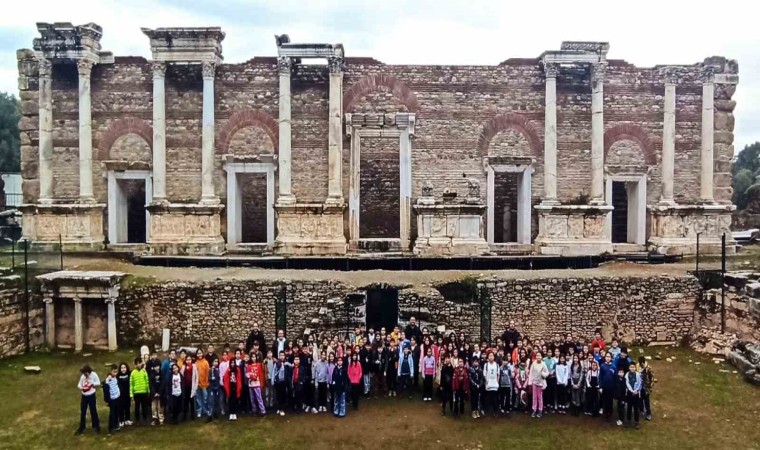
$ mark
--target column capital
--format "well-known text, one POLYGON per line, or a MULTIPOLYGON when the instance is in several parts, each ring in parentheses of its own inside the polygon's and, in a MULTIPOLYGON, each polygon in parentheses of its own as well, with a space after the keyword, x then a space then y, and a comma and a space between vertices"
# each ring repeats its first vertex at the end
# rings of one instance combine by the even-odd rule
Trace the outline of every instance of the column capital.
POLYGON ((677 68, 673 67, 665 67, 661 72, 663 79, 665 85, 677 85, 679 78, 679 74, 677 68))
POLYGON ((345 66, 345 62, 344 58, 340 57, 329 57, 328 60, 328 66, 330 74, 337 73, 342 73, 345 66))
POLYGON ((82 298, 78 296, 73 296, 72 299, 75 303, 80 303, 82 302, 82 298))
POLYGON ((77 65, 78 73, 80 77, 85 77, 89 78, 91 74, 92 67, 94 66, 94 62, 85 59, 77 60, 77 65))
POLYGON ((216 63, 212 61, 204 61, 201 63, 202 67, 202 75, 204 79, 209 79, 209 78, 213 79, 215 76, 216 63))
POLYGON ((52 73, 52 64, 50 60, 45 58, 39 60, 38 65, 38 73, 40 78, 46 77, 47 78, 51 77, 52 73))
POLYGON ((279 56, 277 65, 278 67, 278 71, 280 75, 288 75, 292 72, 293 62, 292 58, 285 56, 279 56))
POLYGON ((593 64, 591 67, 591 81, 595 84, 599 82, 603 82, 606 75, 607 67, 607 62, 603 61, 593 64))
POLYGON ((555 78, 559 75, 559 71, 560 67, 558 63, 544 63, 543 67, 544 69, 545 77, 548 78, 555 78))
POLYGON ((704 85, 705 84, 713 84, 715 77, 715 67, 711 66, 704 66, 700 73, 700 77, 704 85))
POLYGON ((47 294, 43 294, 43 301, 45 304, 49 304, 53 303, 54 299, 53 294, 51 293, 47 294))
POLYGON ((159 78, 164 78, 167 66, 167 63, 163 61, 155 61, 155 60, 151 62, 151 66, 154 79, 159 78))

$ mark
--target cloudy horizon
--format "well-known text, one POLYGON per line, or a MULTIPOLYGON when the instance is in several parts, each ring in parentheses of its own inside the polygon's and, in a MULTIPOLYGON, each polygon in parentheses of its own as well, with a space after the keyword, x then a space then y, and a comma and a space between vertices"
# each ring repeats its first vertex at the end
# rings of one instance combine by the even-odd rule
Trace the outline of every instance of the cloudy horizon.
POLYGON ((738 60, 740 83, 733 98, 737 101, 735 139, 736 151, 760 139, 760 48, 760 36, 754 24, 760 7, 736 0, 724 0, 718 5, 708 1, 669 2, 642 0, 629 8, 610 6, 610 1, 588 0, 582 3, 547 1, 540 5, 528 2, 418 0, 374 2, 368 7, 357 1, 324 0, 312 2, 227 0, 223 2, 168 0, 139 0, 120 2, 114 0, 63 2, 40 0, 31 8, 9 8, 0 18, 0 90, 18 95, 15 50, 31 47, 33 38, 38 36, 35 22, 96 23, 103 27, 102 47, 118 56, 150 56, 148 40, 139 29, 178 26, 221 26, 226 35, 223 45, 225 62, 241 62, 256 56, 276 56, 274 34, 288 33, 295 42, 316 42, 343 43, 347 56, 371 57, 388 64, 495 65, 509 58, 536 57, 546 50, 558 49, 563 40, 606 41, 610 43, 609 59, 622 59, 641 67, 663 64, 695 64, 714 54, 738 60))

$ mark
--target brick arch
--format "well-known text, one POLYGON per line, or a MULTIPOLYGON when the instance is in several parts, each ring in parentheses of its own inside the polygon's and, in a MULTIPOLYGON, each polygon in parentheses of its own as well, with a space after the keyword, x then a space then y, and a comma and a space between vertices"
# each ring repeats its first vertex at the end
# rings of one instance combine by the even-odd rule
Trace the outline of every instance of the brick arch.
POLYGON ((390 90, 391 93, 404 104, 409 112, 418 112, 420 108, 415 94, 404 82, 392 76, 380 74, 366 76, 356 82, 344 93, 343 102, 343 112, 350 112, 355 102, 380 87, 384 87, 390 90))
POLYGON ((649 166, 657 165, 654 143, 647 132, 639 126, 634 124, 620 124, 612 127, 605 131, 604 136, 604 156, 606 161, 609 150, 615 142, 622 140, 630 140, 638 144, 643 153, 645 162, 649 166))
POLYGON ((488 148, 493 138, 500 132, 509 130, 513 130, 522 134, 528 139, 530 147, 536 157, 542 159, 543 157, 543 149, 539 131, 533 123, 522 114, 514 113, 506 113, 494 117, 490 119, 484 124, 478 139, 478 151, 480 156, 484 157, 488 155, 488 148))
POLYGON ((233 113, 219 129, 216 140, 216 152, 219 154, 227 153, 232 139, 236 132, 247 127, 257 127, 262 129, 269 137, 272 142, 275 154, 277 154, 278 148, 278 144, 279 128, 277 120, 265 112, 252 109, 242 109, 233 113))
POLYGON ((99 160, 106 160, 110 159, 110 151, 115 142, 121 137, 128 134, 134 134, 140 136, 148 145, 151 151, 153 150, 153 141, 152 143, 153 133, 152 127, 147 121, 136 118, 125 118, 116 120, 110 124, 108 128, 101 137, 99 144, 99 160))

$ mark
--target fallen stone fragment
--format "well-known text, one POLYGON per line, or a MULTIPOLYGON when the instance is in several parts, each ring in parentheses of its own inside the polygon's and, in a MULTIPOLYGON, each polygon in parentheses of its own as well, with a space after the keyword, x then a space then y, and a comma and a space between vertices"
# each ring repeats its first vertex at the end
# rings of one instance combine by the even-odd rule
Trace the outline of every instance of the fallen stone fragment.
POLYGON ((81 356, 85 357, 89 357, 92 356, 92 353, 85 353, 81 356))
POLYGON ((672 359, 670 358, 666 358, 667 363, 668 362, 672 362, 672 359))
POLYGON ((41 367, 39 366, 26 366, 25 365, 24 370, 26 373, 37 374, 41 373, 41 367))

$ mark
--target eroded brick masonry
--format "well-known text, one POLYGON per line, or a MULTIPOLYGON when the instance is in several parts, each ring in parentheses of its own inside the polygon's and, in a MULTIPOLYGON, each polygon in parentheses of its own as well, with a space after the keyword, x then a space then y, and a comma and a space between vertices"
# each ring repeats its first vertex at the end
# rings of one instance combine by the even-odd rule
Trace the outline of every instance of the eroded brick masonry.
POLYGON ((146 31, 153 59, 113 55, 101 49, 99 25, 39 24, 33 50, 18 51, 21 110, 21 157, 25 210, 24 233, 41 246, 62 240, 69 248, 101 249, 104 242, 127 243, 128 230, 116 230, 129 214, 122 178, 133 178, 150 185, 145 223, 130 223, 127 227, 145 227, 144 245, 137 250, 170 254, 217 254, 227 250, 254 251, 246 243, 264 244, 255 250, 283 254, 339 254, 384 249, 442 254, 503 253, 594 254, 615 251, 619 243, 666 253, 691 253, 697 231, 709 250, 730 226, 734 115, 737 62, 714 56, 694 64, 641 67, 606 56, 610 45, 600 42, 564 42, 560 49, 529 58, 511 58, 490 66, 391 65, 368 57, 354 57, 340 44, 299 44, 284 35, 277 38, 277 56, 257 56, 241 63, 223 63, 220 28, 165 28, 146 31), (628 210, 621 238, 612 239, 612 208, 628 210), (244 174, 253 172, 265 195, 246 195, 244 174), (625 188, 627 200, 613 205, 611 191, 625 188), (463 204, 486 206, 474 212, 457 207, 463 204), (415 247, 415 237, 434 237, 415 247))

